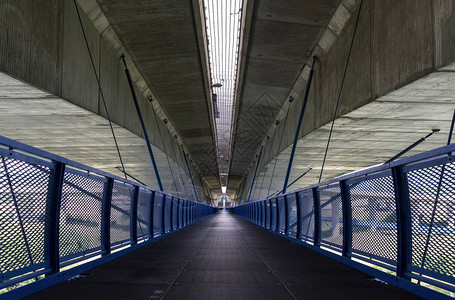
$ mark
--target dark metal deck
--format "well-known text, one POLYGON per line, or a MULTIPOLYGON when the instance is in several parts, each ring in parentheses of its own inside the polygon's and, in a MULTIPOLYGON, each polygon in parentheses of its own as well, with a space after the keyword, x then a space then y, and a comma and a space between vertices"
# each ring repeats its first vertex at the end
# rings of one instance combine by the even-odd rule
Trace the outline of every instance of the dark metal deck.
POLYGON ((391 286, 375 282, 365 274, 266 231, 232 214, 220 212, 168 237, 109 263, 83 274, 84 278, 64 282, 36 294, 26 299, 211 299, 353 299, 417 299, 414 295, 391 286))

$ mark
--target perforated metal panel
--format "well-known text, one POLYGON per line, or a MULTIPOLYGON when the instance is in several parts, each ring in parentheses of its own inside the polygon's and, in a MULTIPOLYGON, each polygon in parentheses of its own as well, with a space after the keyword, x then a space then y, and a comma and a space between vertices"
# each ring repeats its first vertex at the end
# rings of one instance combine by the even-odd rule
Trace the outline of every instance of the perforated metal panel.
POLYGON ((265 226, 266 215, 265 206, 265 201, 260 201, 261 218, 260 223, 261 226, 265 226))
POLYGON ((299 192, 299 206, 301 218, 300 239, 310 242, 313 242, 315 224, 314 211, 314 205, 313 194, 311 190, 307 191, 299 192))
POLYGON ((179 200, 178 203, 179 215, 178 213, 179 224, 179 228, 183 226, 183 200, 179 200))
POLYGON ((407 174, 407 182, 409 189, 410 204, 412 228, 412 267, 422 273, 428 273, 432 272, 449 276, 455 276, 455 172, 455 163, 448 163, 410 171, 407 174))
POLYGON ((22 269, 35 264, 36 268, 46 260, 44 251, 45 247, 45 225, 48 218, 46 211, 46 204, 48 196, 49 182, 52 170, 48 167, 37 165, 6 157, 0 156, 0 204, 1 208, 0 221, 1 234, 0 245, 0 270, 5 279, 9 277, 6 273, 10 271, 22 269))
POLYGON ((169 232, 171 229, 171 205, 172 197, 168 196, 165 197, 164 214, 164 220, 165 232, 169 232))
POLYGON ((154 206, 153 226, 154 228, 154 236, 158 236, 162 234, 162 229, 163 231, 162 224, 162 219, 163 199, 163 195, 159 193, 155 193, 154 206))
POLYGON ((397 226, 396 205, 392 175, 390 170, 370 177, 366 180, 361 181, 355 180, 348 182, 352 217, 352 251, 373 258, 396 265, 397 253, 397 226))
POLYGON ((133 189, 125 186, 115 184, 113 188, 112 197, 111 207, 110 226, 111 242, 112 244, 125 242, 131 240, 130 233, 130 219, 131 201, 133 193, 133 189))
POLYGON ((94 251, 101 248, 101 220, 102 200, 105 183, 97 178, 89 177, 76 171, 67 170, 64 176, 60 213, 59 230, 59 253, 62 258, 61 262, 65 261, 65 256, 69 259, 76 254, 83 255, 94 251))
POLYGON ((327 186, 322 188, 318 188, 319 196, 320 200, 321 214, 321 242, 331 245, 338 248, 341 248, 343 241, 343 228, 342 205, 342 201, 340 191, 340 187, 338 183, 333 185, 327 186))
POLYGON ((143 190, 139 190, 138 200, 137 215, 137 239, 144 238, 148 238, 150 235, 149 231, 150 221, 151 199, 151 192, 147 192, 143 190))
POLYGON ((277 230, 278 232, 283 233, 285 232, 286 220, 286 209, 285 204, 284 197, 281 197, 277 198, 277 230))
POLYGON ((278 212, 277 211, 277 207, 276 198, 272 199, 271 200, 271 229, 275 231, 277 230, 277 216, 278 212))
POLYGON ((295 238, 297 233, 297 211, 296 194, 291 194, 286 196, 288 215, 288 222, 287 226, 288 230, 288 235, 295 238))
POLYGON ((173 198, 172 213, 172 229, 174 230, 178 228, 177 223, 177 216, 178 218, 177 212, 178 208, 177 199, 175 198, 173 198))

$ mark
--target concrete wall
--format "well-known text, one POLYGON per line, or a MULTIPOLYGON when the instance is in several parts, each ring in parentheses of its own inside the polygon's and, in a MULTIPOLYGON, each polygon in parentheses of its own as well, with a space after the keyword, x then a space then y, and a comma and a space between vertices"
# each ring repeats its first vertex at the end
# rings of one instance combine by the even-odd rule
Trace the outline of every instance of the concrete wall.
MULTIPOLYGON (((380 0, 364 0, 337 116, 343 115, 433 71, 434 70, 455 60, 455 3, 451 0, 380 0)), ((341 1, 342 9, 349 12, 350 16, 343 28, 336 28, 336 22, 332 22, 314 51, 318 58, 300 136, 302 137, 332 120, 356 19, 360 1, 341 1)), ((269 132, 270 140, 264 142, 265 148, 259 165, 258 174, 272 161, 276 155, 292 144, 307 82, 308 67, 306 67, 296 81, 290 95, 296 100, 291 104, 287 122, 285 122, 288 105, 287 100, 278 118, 282 121, 279 126, 272 125, 269 132)), ((256 165, 256 159, 251 162, 247 175, 247 183, 244 194, 244 201, 247 197, 256 165)))
MULTIPOLYGON (((106 118, 104 106, 86 47, 73 1, 67 0, 6 0, 0 2, 0 69, 22 80, 49 91, 55 95, 106 118)), ((96 69, 98 73, 106 103, 112 121, 141 137, 142 133, 123 66, 118 55, 109 42, 111 32, 107 30, 99 33, 81 8, 81 16, 96 69)), ((171 163, 176 164, 184 174, 184 181, 189 181, 188 171, 182 155, 182 150, 174 138, 169 136, 169 132, 162 120, 156 117, 151 104, 140 92, 136 91, 151 143, 171 157, 171 163)), ((195 180, 198 190, 199 198, 204 199, 200 180, 195 180)), ((191 175, 198 177, 196 169, 192 166, 191 175)))

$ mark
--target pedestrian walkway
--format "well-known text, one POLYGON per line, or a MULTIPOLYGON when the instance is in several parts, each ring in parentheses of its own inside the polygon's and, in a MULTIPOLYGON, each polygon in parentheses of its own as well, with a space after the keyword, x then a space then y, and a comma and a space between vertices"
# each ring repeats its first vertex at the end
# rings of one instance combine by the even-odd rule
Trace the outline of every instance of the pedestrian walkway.
POLYGON ((416 296, 392 286, 376 282, 372 278, 365 274, 278 236, 227 212, 220 212, 198 222, 179 232, 116 260, 82 274, 79 279, 64 282, 31 296, 26 299, 211 299, 262 299, 369 299, 416 299, 416 296))

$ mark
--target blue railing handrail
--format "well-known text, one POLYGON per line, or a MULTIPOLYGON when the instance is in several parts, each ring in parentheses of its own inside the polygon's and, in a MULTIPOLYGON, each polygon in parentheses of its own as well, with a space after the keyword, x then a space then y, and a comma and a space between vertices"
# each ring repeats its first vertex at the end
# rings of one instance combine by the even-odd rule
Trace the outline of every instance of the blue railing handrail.
POLYGON ((3 145, 11 148, 11 150, 18 150, 47 159, 57 162, 60 162, 72 167, 101 175, 107 177, 113 178, 113 179, 146 189, 151 190, 157 191, 157 190, 141 184, 118 176, 95 168, 89 166, 66 158, 31 146, 8 138, 0 135, 0 146, 3 145))
POLYGON ((42 275, 47 277, 0 295, 0 299, 7 298, 21 298, 101 264, 162 238, 218 210, 214 207, 192 200, 181 198, 120 177, 2 136, 0 136, 0 186, 2 196, 0 226, 2 230, 2 256, 0 260, 0 289, 7 288, 42 275), (18 246, 8 244, 8 239, 27 245, 27 252, 18 246), (60 268, 82 262, 84 264, 62 272, 60 268), (88 263, 83 261, 98 255, 102 256, 88 263))
POLYGON ((390 283, 425 297, 444 299, 448 296, 412 282, 411 279, 438 287, 449 293, 455 292, 455 260, 450 250, 455 241, 455 164, 451 156, 455 149, 455 143, 412 156, 343 175, 333 179, 289 192, 284 195, 275 196, 242 204, 231 209, 231 211, 264 228, 332 258, 338 260, 390 283), (391 275, 370 266, 372 265, 395 272, 397 275, 391 275), (330 251, 323 247, 330 247, 330 251))
MULTIPOLYGON (((391 169, 393 167, 405 165, 446 154, 453 152, 455 152, 455 144, 440 147, 432 150, 396 160, 386 164, 374 165, 374 166, 365 168, 358 171, 351 172, 334 178, 320 183, 311 185, 306 187, 290 191, 283 195, 279 195, 278 197, 281 197, 303 191, 309 190, 323 186, 325 186, 358 177, 391 169)), ((250 202, 266 200, 264 199, 258 199, 250 202)), ((266 199, 277 198, 275 197, 270 197, 266 199)))

